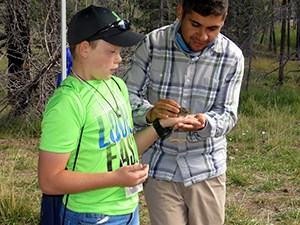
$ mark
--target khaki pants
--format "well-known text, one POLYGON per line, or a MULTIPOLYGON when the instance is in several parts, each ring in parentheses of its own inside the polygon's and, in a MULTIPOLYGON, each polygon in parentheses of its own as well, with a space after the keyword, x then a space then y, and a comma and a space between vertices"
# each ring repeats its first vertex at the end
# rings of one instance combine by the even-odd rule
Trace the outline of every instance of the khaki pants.
POLYGON ((225 180, 226 179, 225 175, 221 175, 221 176, 208 180, 203 181, 188 187, 184 187, 181 183, 170 182, 161 180, 157 180, 152 178, 148 178, 144 186, 144 192, 150 216, 151 225, 220 225, 224 224, 225 216, 225 197, 226 193, 225 180))

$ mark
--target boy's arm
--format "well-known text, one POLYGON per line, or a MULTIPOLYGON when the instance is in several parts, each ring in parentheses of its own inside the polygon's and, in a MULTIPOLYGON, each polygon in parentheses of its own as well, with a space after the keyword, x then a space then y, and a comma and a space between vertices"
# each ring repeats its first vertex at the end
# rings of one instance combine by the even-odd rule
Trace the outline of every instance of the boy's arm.
POLYGON ((202 125, 196 118, 192 117, 179 117, 175 118, 170 118, 157 120, 150 126, 135 134, 134 136, 138 150, 139 154, 142 155, 142 153, 154 143, 159 137, 158 133, 160 132, 156 129, 162 129, 167 131, 165 132, 172 132, 172 129, 190 129, 193 127, 198 126, 202 126, 202 125), (154 124, 158 122, 158 126, 154 124))
POLYGON ((119 186, 124 187, 132 187, 145 181, 148 175, 148 166, 138 164, 129 166, 122 167, 112 172, 94 173, 73 172, 65 169, 70 153, 60 154, 40 150, 39 154, 38 169, 38 173, 39 183, 43 193, 50 194, 56 194, 77 193, 96 189, 119 186))

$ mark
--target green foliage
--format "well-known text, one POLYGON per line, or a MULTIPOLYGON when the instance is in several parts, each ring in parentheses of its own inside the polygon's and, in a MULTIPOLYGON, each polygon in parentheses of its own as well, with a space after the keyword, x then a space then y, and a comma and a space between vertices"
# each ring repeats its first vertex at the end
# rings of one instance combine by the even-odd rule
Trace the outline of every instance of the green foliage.
MULTIPOLYGON (((270 39, 269 27, 266 27, 263 32, 261 32, 256 36, 255 49, 261 53, 263 53, 262 51, 268 51, 266 52, 269 56, 270 52, 268 52, 269 45, 270 39)), ((275 32, 276 49, 279 54, 280 49, 281 37, 281 22, 279 21, 275 21, 274 30, 275 28, 274 34, 275 32)), ((291 52, 295 51, 296 47, 297 33, 297 28, 291 24, 290 29, 290 36, 289 40, 290 44, 290 50, 291 52)), ((288 47, 288 37, 285 42, 286 48, 288 47)))
POLYGON ((248 115, 253 115, 260 116, 266 110, 278 110, 282 108, 286 109, 288 113, 295 113, 299 112, 300 99, 299 96, 299 88, 295 85, 291 85, 287 84, 273 89, 268 86, 263 86, 259 84, 252 84, 252 86, 248 92, 242 91, 240 101, 240 110, 243 114, 248 115))

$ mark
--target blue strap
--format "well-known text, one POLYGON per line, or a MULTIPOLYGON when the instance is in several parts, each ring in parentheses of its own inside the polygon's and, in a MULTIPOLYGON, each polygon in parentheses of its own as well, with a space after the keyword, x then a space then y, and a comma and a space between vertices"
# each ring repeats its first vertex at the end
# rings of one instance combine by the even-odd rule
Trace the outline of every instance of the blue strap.
MULTIPOLYGON (((72 66, 72 56, 69 48, 66 48, 66 73, 67 77, 71 72, 72 66)), ((56 87, 59 87, 62 81, 62 73, 59 73, 57 81, 56 87)))

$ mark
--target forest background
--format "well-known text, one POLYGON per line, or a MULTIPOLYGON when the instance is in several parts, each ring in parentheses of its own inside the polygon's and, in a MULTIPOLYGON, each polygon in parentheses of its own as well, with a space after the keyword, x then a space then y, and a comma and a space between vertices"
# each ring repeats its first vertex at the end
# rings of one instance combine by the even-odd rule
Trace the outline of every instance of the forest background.
MULTIPOLYGON (((300 65, 299 61, 300 47, 300 0, 229 0, 230 7, 227 20, 222 32, 240 46, 246 58, 245 73, 240 103, 238 124, 228 136, 228 156, 226 224, 238 224, 243 225, 266 224, 300 225, 300 219, 300 90, 300 65)), ((40 191, 38 186, 36 174, 40 124, 45 105, 55 89, 58 75, 61 70, 61 8, 61 2, 57 0, 0 0, 0 178, 0 224, 38 224, 39 218, 40 191)), ((133 29, 144 34, 160 26, 172 23, 176 17, 176 11, 178 0, 67 0, 67 21, 80 9, 91 4, 112 8, 123 18, 127 18, 131 21, 133 29)), ((123 74, 134 48, 122 51, 124 60, 116 75, 123 74)), ((141 225, 149 224, 147 206, 141 193, 141 225)))

